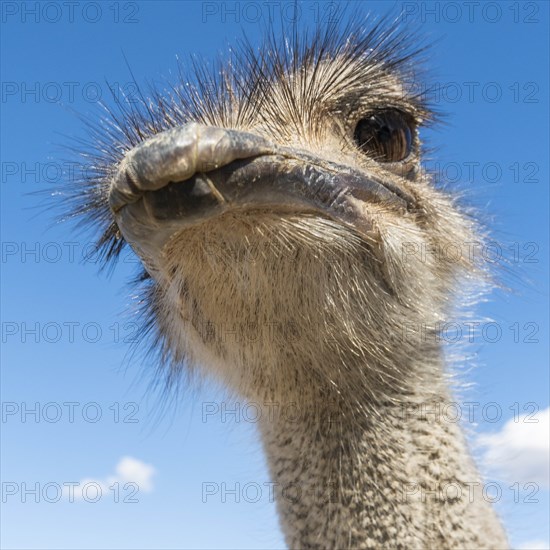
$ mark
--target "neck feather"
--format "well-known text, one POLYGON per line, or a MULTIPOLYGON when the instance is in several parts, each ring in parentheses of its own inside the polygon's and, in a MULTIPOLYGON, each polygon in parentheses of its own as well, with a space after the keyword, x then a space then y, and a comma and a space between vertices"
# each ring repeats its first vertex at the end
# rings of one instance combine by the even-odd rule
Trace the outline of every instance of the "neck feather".
POLYGON ((280 518, 289 548, 298 548, 507 548, 507 541, 499 521, 490 504, 483 499, 481 480, 470 457, 459 426, 436 414, 425 414, 450 400, 442 383, 433 380, 431 387, 440 386, 428 394, 422 388, 431 386, 420 382, 405 395, 385 396, 384 402, 373 402, 372 396, 365 396, 364 406, 349 406, 344 398, 332 400, 324 396, 309 404, 284 403, 262 424, 262 435, 275 488, 280 518))

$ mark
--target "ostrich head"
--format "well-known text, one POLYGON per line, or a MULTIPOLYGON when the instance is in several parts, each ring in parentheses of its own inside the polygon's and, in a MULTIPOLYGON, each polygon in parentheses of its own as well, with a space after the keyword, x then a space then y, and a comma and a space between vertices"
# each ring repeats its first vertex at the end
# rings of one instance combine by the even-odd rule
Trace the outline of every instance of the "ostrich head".
POLYGON ((229 64, 211 75, 197 66, 195 84, 182 83, 166 98, 157 93, 136 108, 123 110, 95 131, 94 172, 77 191, 77 210, 103 229, 99 245, 110 259, 128 243, 143 262, 146 300, 170 380, 196 366, 214 370, 233 390, 250 398, 302 399, 308 391, 347 392, 358 396, 358 387, 374 397, 405 388, 403 379, 416 373, 400 371, 404 359, 418 352, 418 342, 402 337, 405 322, 436 321, 443 314, 459 270, 472 266, 419 253, 424 249, 444 249, 448 244, 468 242, 470 224, 447 196, 437 190, 422 172, 419 129, 434 118, 422 96, 411 92, 410 79, 419 73, 418 52, 411 51, 410 36, 382 23, 367 31, 352 25, 340 31, 331 24, 303 43, 296 36, 282 45, 271 39, 258 54, 246 45, 229 64))
MULTIPOLYGON (((244 43, 232 58, 210 73, 196 62, 195 77, 164 94, 155 92, 136 107, 123 107, 93 131, 93 173, 76 187, 74 211, 102 230, 99 244, 108 260, 117 256, 126 244, 132 247, 144 266, 141 296, 149 314, 147 327, 154 332, 160 360, 169 381, 177 381, 183 372, 204 370, 223 382, 233 393, 258 402, 298 403, 307 413, 297 433, 289 426, 263 428, 266 447, 276 479, 301 470, 300 458, 310 445, 318 450, 312 469, 321 480, 339 479, 338 511, 307 501, 281 512, 290 545, 309 546, 375 545, 398 537, 402 544, 466 540, 427 533, 423 513, 402 502, 390 506, 390 531, 372 537, 385 522, 385 500, 364 502, 367 487, 374 482, 377 496, 384 468, 394 472, 390 481, 411 479, 407 469, 439 458, 439 450, 427 453, 425 435, 412 436, 413 427, 404 421, 382 419, 382 406, 445 396, 445 377, 437 342, 424 336, 448 313, 456 287, 478 269, 466 255, 420 254, 424 250, 439 251, 473 240, 475 228, 447 194, 436 188, 421 168, 422 147, 418 131, 435 117, 422 95, 414 94, 408 85, 419 73, 420 51, 414 51, 415 38, 385 22, 365 30, 362 22, 344 28, 332 23, 309 37, 270 38, 259 52, 244 43), (329 404, 337 423, 328 427, 314 417, 325 414, 329 404), (306 450, 293 449, 293 437, 306 450)), ((444 445, 454 456, 446 458, 453 480, 468 461, 462 443, 444 445)), ((436 440, 461 439, 442 426, 436 440)), ((467 540, 483 545, 484 541, 473 535, 467 540)), ((466 468, 463 480, 476 470, 466 468)))

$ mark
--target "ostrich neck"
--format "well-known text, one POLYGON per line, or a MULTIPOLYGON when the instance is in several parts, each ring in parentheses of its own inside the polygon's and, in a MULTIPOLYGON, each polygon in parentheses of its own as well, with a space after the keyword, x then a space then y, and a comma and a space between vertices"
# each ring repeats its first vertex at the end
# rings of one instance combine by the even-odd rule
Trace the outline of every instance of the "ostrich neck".
POLYGON ((444 386, 428 395, 420 388, 437 386, 437 381, 418 380, 404 399, 397 396, 380 403, 371 402, 359 410, 319 397, 318 402, 298 407, 296 403, 284 403, 260 426, 273 480, 281 523, 289 548, 463 548, 507 548, 507 542, 500 523, 488 502, 482 498, 480 478, 468 453, 460 428, 437 412, 437 403, 450 401, 444 386))

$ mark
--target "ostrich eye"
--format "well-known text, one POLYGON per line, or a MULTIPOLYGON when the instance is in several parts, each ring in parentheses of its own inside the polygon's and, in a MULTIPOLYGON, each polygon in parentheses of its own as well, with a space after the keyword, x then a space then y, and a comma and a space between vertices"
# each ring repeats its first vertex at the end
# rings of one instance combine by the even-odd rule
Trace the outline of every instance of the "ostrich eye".
POLYGON ((354 138, 358 146, 363 152, 379 162, 397 162, 406 159, 411 153, 413 141, 413 126, 404 113, 395 109, 379 111, 359 120, 354 132, 354 138))

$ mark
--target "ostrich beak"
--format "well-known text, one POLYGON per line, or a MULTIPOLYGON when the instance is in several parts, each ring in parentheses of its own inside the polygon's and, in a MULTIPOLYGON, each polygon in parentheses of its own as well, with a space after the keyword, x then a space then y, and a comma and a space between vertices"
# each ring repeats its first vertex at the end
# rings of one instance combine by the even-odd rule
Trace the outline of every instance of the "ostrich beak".
POLYGON ((365 224, 360 208, 364 202, 380 202, 389 208, 404 211, 414 202, 413 198, 389 180, 317 157, 305 151, 280 146, 256 134, 190 123, 155 135, 129 151, 121 163, 109 189, 109 203, 119 227, 126 240, 143 252, 159 251, 174 234, 184 228, 229 211, 260 210, 278 212, 307 212, 334 219, 360 230, 359 224, 365 224))

